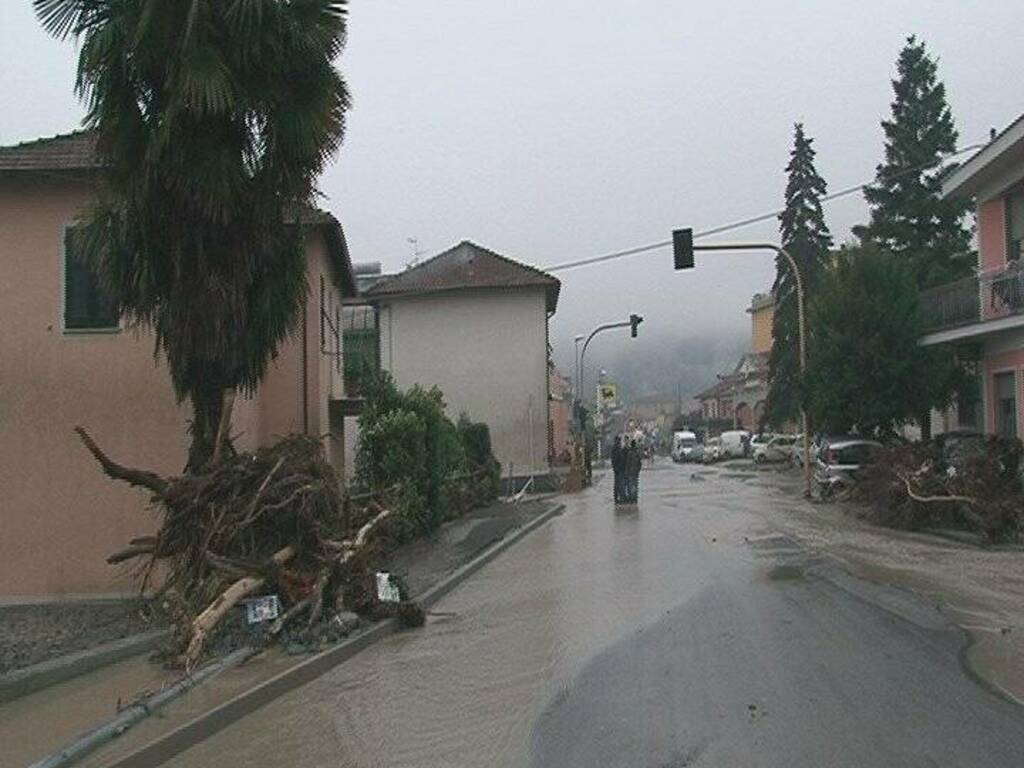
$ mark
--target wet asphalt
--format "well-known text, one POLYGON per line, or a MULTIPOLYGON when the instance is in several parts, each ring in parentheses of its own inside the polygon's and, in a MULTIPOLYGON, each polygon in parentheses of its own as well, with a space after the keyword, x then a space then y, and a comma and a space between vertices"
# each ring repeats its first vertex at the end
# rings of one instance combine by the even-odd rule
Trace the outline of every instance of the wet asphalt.
POLYGON ((659 768, 671 766, 1024 766, 1024 709, 989 691, 962 662, 967 636, 940 611, 901 590, 852 578, 835 563, 768 527, 760 513, 768 506, 794 503, 772 486, 772 475, 724 465, 710 469, 664 463, 643 471, 638 507, 615 509, 610 500, 610 477, 589 492, 568 498, 566 513, 532 533, 443 600, 425 628, 392 637, 179 756, 174 765, 263 766, 629 766, 659 768))

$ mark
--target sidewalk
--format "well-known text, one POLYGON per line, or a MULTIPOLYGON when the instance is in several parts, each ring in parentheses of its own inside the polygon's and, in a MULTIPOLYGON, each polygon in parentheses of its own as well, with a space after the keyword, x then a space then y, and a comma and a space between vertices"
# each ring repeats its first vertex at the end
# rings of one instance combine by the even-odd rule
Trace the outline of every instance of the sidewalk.
MULTIPOLYGON (((63 746, 81 734, 115 716, 118 703, 125 704, 180 677, 139 656, 21 698, 0 707, 0 768, 26 765, 63 746)), ((497 502, 444 525, 433 536, 402 547, 391 554, 386 567, 405 578, 413 595, 419 594, 486 550, 489 546, 553 508, 554 501, 528 501, 514 507, 497 502)), ((84 760, 83 765, 103 766, 256 685, 310 658, 309 654, 291 656, 274 646, 240 667, 229 669, 204 683, 84 760)))

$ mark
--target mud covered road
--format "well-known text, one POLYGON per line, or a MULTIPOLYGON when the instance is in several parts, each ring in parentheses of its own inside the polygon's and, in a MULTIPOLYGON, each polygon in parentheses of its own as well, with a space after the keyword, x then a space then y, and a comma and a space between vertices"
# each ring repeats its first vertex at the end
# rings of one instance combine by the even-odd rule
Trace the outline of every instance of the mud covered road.
POLYGON ((1024 710, 977 677, 967 663, 966 634, 935 599, 850 574, 855 524, 830 553, 814 508, 792 499, 784 477, 721 466, 709 469, 662 464, 642 473, 639 509, 617 512, 610 502, 610 481, 568 500, 567 512, 531 534, 441 601, 425 629, 398 634, 180 755, 173 765, 261 766, 630 766, 658 768, 669 766, 1015 766, 1024 762, 1024 710))

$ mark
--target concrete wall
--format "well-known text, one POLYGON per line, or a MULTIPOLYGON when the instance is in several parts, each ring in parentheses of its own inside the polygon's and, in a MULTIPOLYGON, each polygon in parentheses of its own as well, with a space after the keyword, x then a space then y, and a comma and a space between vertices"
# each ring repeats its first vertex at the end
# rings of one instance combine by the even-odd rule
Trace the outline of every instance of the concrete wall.
MULTIPOLYGON (((153 533, 157 520, 146 508, 147 494, 106 478, 71 430, 81 423, 113 459, 166 474, 180 473, 185 461, 188 406, 176 404, 165 365, 153 358, 153 336, 142 332, 63 332, 63 232, 93 196, 91 184, 60 180, 0 179, 0 302, 6 323, 0 337, 0 511, 4 525, 0 537, 0 599, 17 600, 56 595, 126 593, 134 589, 125 569, 108 566, 104 558, 137 536, 153 533)), ((247 449, 272 441, 276 436, 302 431, 302 326, 295 339, 285 344, 256 397, 236 400, 232 431, 239 436, 237 447, 247 449)), ((323 436, 330 460, 341 468, 340 426, 332 439, 326 400, 330 391, 340 395, 341 377, 332 358, 319 352, 319 277, 325 274, 331 309, 339 300, 318 234, 309 243, 310 300, 307 305, 308 398, 310 433, 323 436)))
POLYGON ((1005 204, 1002 197, 998 197, 979 204, 977 213, 978 221, 979 265, 983 273, 1002 269, 1006 264, 1005 204))
POLYGON ((489 423, 494 451, 506 474, 512 462, 516 474, 547 471, 548 394, 546 312, 543 288, 508 291, 464 291, 389 300, 382 304, 380 316, 381 362, 401 388, 437 385, 444 394, 448 415, 455 420, 463 411, 473 420, 489 423))
POLYGON ((130 591, 131 585, 123 571, 106 565, 105 556, 126 545, 130 538, 153 532, 155 518, 145 507, 147 494, 108 480, 71 430, 76 425, 85 426, 111 458, 164 473, 180 473, 185 461, 185 429, 188 410, 176 404, 165 366, 154 360, 152 336, 127 330, 113 333, 63 332, 63 233, 82 207, 92 199, 92 187, 78 182, 0 180, 0 305, 4 311, 4 329, 0 336, 0 506, 4 525, 0 538, 0 594, 5 597, 65 593, 113 593, 130 591))

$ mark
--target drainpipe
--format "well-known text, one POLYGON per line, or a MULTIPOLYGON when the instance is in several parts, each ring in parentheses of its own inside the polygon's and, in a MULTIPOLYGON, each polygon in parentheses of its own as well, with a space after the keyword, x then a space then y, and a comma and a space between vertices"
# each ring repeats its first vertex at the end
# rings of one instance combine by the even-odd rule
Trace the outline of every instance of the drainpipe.
POLYGON ((301 334, 302 341, 301 346, 302 363, 301 364, 301 381, 302 393, 301 397, 302 409, 302 422, 303 434, 308 435, 309 431, 308 394, 308 306, 304 306, 302 315, 301 334))

